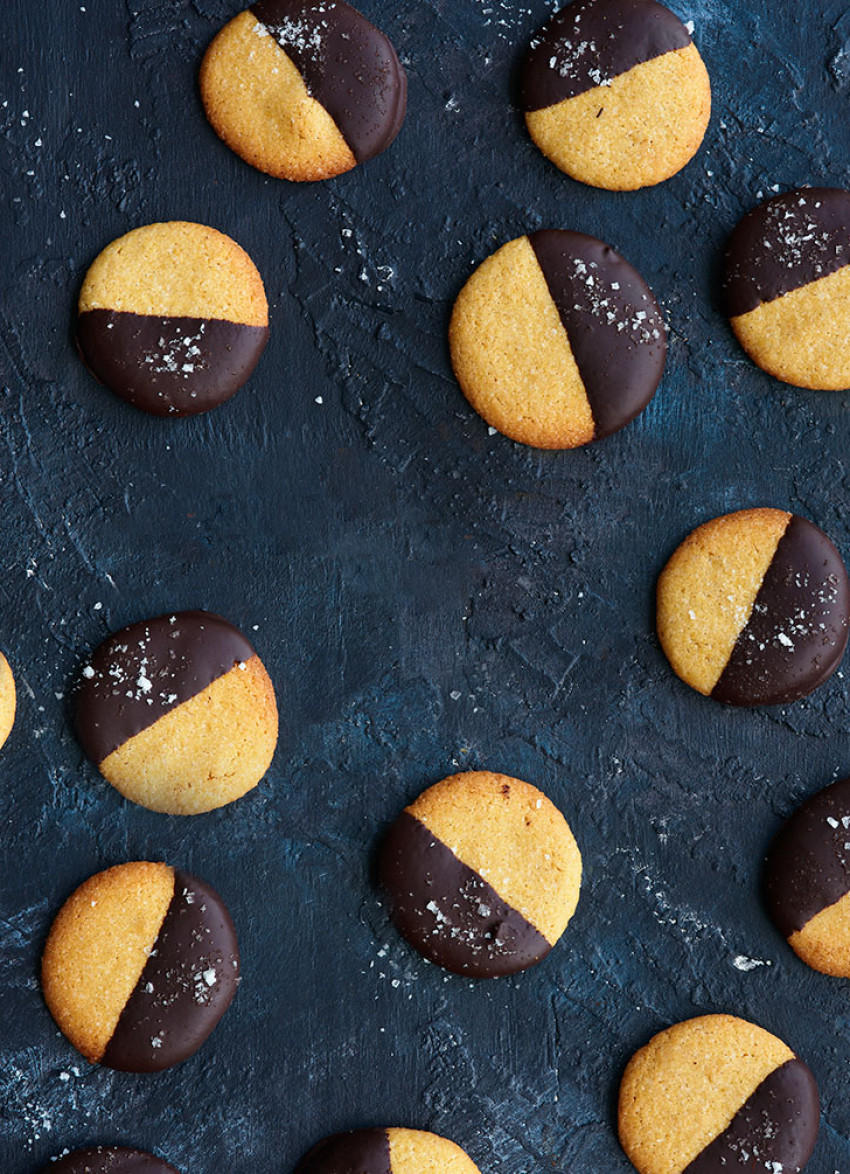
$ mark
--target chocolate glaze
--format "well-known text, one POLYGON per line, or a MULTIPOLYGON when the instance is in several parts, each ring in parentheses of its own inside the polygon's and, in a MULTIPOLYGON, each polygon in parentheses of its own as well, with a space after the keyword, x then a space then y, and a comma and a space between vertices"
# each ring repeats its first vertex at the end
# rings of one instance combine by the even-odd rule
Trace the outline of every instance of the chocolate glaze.
POLYGON ((406 75, 388 38, 359 12, 342 0, 257 0, 250 9, 291 59, 303 77, 309 93, 328 111, 359 163, 374 157, 388 147, 400 131, 406 113, 407 91, 406 75))
POLYGON ((717 701, 742 706, 773 705, 791 702, 809 694, 832 674, 843 656, 847 642, 850 613, 850 584, 839 552, 822 531, 805 519, 794 515, 785 530, 756 597, 750 618, 738 637, 729 660, 711 694, 717 701))
POLYGON ((780 1171, 784 1174, 800 1174, 815 1146, 819 1124, 819 1096, 814 1078, 806 1064, 795 1058, 782 1065, 765 1078, 733 1118, 729 1126, 686 1167, 683 1174, 731 1174, 735 1171, 780 1171))
POLYGON ((95 308, 78 315, 77 340, 81 356, 96 378, 121 398, 140 409, 159 416, 188 416, 208 411, 233 395, 250 377, 268 340, 269 328, 235 323, 219 319, 144 315, 95 308))
POLYGON ((651 290, 633 267, 611 248, 595 238, 576 232, 557 230, 540 230, 528 236, 562 321, 589 400, 598 439, 621 429, 645 408, 653 396, 663 373, 667 348, 664 322, 651 290))
POLYGON ((112 635, 97 648, 82 672, 77 691, 75 713, 76 733, 87 755, 98 764, 127 740, 155 723, 165 713, 200 693, 215 680, 256 654, 243 634, 218 615, 203 611, 189 611, 169 614, 133 624, 112 635))
POLYGON ((44 1167, 41 1174, 179 1174, 174 1167, 150 1154, 136 1150, 119 1147, 98 1147, 74 1152, 44 1167))
POLYGON ((508 905, 484 879, 464 864, 411 813, 405 810, 392 826, 381 851, 379 880, 391 899, 391 918, 402 935, 429 960, 457 974, 484 978, 516 973, 540 961, 552 948, 546 938, 518 912, 508 905))
POLYGON ((175 870, 175 892, 138 983, 126 1004, 100 1062, 109 1067, 129 1072, 152 1072, 171 1067, 192 1055, 212 1032, 235 995, 239 974, 239 956, 235 929, 223 901, 211 887, 191 875, 175 870))
POLYGON ((362 1129, 331 1136, 320 1142, 303 1157, 296 1168, 295 1174, 392 1174, 389 1137, 386 1129, 362 1129))
POLYGON ((545 108, 610 82, 634 67, 672 51, 683 49, 693 42, 686 28, 671 11, 655 0, 575 0, 556 13, 535 35, 524 58, 520 78, 520 107, 527 112, 545 108))
POLYGON ((840 189, 804 188, 776 196, 757 207, 743 218, 730 237, 724 257, 723 293, 727 315, 736 317, 839 270, 850 262, 850 192, 840 189))
POLYGON ((850 778, 833 784, 811 797, 791 816, 775 838, 768 853, 765 875, 765 895, 769 913, 780 931, 787 938, 802 929, 815 916, 850 892, 850 778))

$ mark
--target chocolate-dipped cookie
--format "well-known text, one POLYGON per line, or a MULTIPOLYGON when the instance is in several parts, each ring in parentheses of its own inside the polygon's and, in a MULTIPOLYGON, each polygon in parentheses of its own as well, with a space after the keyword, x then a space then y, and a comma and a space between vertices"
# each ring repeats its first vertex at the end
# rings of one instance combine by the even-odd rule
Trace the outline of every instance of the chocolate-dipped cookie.
POLYGON ((148 1153, 122 1147, 97 1147, 73 1152, 53 1161, 42 1169, 41 1174, 179 1174, 175 1167, 148 1153))
POLYGON ((711 91, 707 71, 685 25, 657 0, 575 0, 559 10, 535 36, 524 59, 520 81, 520 102, 532 139, 550 160, 572 177, 592 186, 614 190, 633 190, 662 182, 681 170, 699 149, 710 119, 711 91))
POLYGON ((765 893, 768 909, 775 924, 801 959, 821 973, 850 978, 850 779, 843 779, 812 796, 791 816, 773 841, 768 855, 765 874, 765 893))
POLYGON ((487 423, 513 439, 539 448, 556 449, 580 446, 620 430, 646 407, 661 380, 666 354, 665 326, 652 292, 635 269, 609 246, 584 234, 560 230, 540 230, 507 243, 478 267, 458 296, 451 319, 449 335, 453 368, 466 398, 487 423))
POLYGON ((751 358, 764 370, 784 382, 804 388, 834 390, 850 388, 850 348, 847 341, 850 318, 850 192, 838 189, 804 188, 773 197, 746 215, 729 238, 724 261, 723 291, 726 310, 736 336, 751 358))
POLYGON ((221 617, 202 610, 167 614, 123 628, 100 645, 83 668, 76 691, 75 726, 82 747, 107 780, 125 797, 154 811, 185 815, 207 812, 239 798, 258 783, 270 765, 277 739, 278 717, 273 687, 259 656, 241 632, 221 617))
POLYGON ((407 77, 388 38, 345 0, 259 0, 224 26, 208 48, 201 67, 200 82, 202 98, 208 118, 219 136, 248 163, 273 176, 297 181, 325 179, 347 171, 385 150, 399 133, 406 113, 407 77))
POLYGON ((840 662, 847 644, 850 615, 850 584, 840 555, 826 535, 808 520, 778 509, 756 508, 721 516, 697 528, 677 549, 662 572, 657 587, 657 626, 662 647, 676 674, 696 690, 719 701, 740 706, 781 705, 806 696, 830 677, 840 662))
POLYGON ((619 1137, 624 1150, 640 1174, 725 1174, 746 1170, 796 1174, 804 1168, 814 1148, 819 1125, 819 1100, 816 1084, 808 1067, 779 1039, 759 1027, 729 1015, 710 1015, 682 1022, 657 1035, 631 1058, 623 1077, 619 1098, 619 1137))
POLYGON ((0 748, 5 743, 13 727, 16 710, 16 690, 14 678, 8 662, 4 655, 0 651, 0 748))
POLYGON ((268 340, 268 307, 261 277, 247 253, 229 237, 207 226, 180 221, 147 225, 122 236, 104 249, 89 268, 80 293, 76 333, 80 355, 96 378, 117 395, 139 409, 158 416, 187 416, 205 412, 227 400, 249 379, 268 340))
POLYGON ((223 901, 207 883, 163 863, 131 862, 100 872, 81 885, 64 904, 51 927, 42 961, 42 986, 47 1006, 65 1036, 90 1062, 129 1072, 153 1072, 168 1068, 190 1057, 210 1035, 234 997, 239 975, 239 955, 234 927, 223 901))
POLYGON ((481 978, 517 973, 543 959, 559 939, 576 909, 581 881, 581 856, 569 826, 560 812, 539 790, 520 780, 484 770, 454 775, 429 788, 402 812, 388 833, 380 854, 379 879, 389 899, 391 919, 406 939, 429 960, 457 974, 481 978))
POLYGON ((320 1142, 303 1157, 296 1168, 295 1174, 479 1174, 478 1168, 456 1144, 433 1133, 403 1128, 364 1129, 333 1135, 320 1142))

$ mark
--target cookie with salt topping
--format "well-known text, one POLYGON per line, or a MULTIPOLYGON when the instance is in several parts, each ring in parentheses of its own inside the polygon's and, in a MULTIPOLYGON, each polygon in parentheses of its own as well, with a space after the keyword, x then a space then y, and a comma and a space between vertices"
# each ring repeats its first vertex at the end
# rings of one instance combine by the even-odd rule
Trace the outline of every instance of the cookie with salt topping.
POLYGON ((0 748, 6 742, 14 724, 16 709, 16 690, 14 677, 6 657, 0 651, 0 748))
POLYGON ((842 390, 850 388, 850 348, 847 341, 850 318, 850 190, 805 188, 777 195, 745 215, 729 239, 724 258, 723 291, 726 308, 734 333, 750 357, 765 371, 788 384, 816 390, 842 390))
POLYGON ((659 578, 657 590, 657 624, 660 643, 676 674, 694 689, 721 702, 740 706, 783 705, 808 695, 832 675, 844 654, 850 628, 850 583, 839 552, 823 532, 806 519, 778 509, 756 508, 725 515, 697 527, 673 554, 659 578))
POLYGON ((456 300, 448 332, 453 368, 466 398, 487 423, 512 439, 545 449, 573 448, 607 436, 624 427, 648 405, 660 381, 666 357, 666 328, 652 291, 634 268, 608 245, 584 234, 562 230, 541 230, 509 242, 484 261, 467 281, 456 300))
POLYGON ((239 954, 234 927, 224 902, 206 882, 165 864, 141 861, 115 866, 90 878, 68 898, 53 923, 44 950, 41 975, 45 1002, 62 1032, 88 1061, 129 1072, 154 1072, 168 1068, 190 1057, 212 1032, 235 996, 239 975, 239 954))
POLYGON ((99 1146, 83 1150, 74 1151, 52 1161, 42 1169, 41 1174, 179 1174, 174 1167, 151 1154, 137 1150, 123 1147, 109 1147, 99 1146))
POLYGON ((535 36, 523 62, 520 81, 520 102, 531 137, 543 153, 563 171, 583 183, 612 190, 634 190, 662 182, 680 171, 699 149, 710 119, 711 91, 708 74, 688 28, 667 8, 654 0, 574 0, 559 10, 535 36))
POLYGON ((388 833, 380 853, 379 877, 390 903, 390 917, 403 936, 429 960, 455 973, 481 978, 510 974, 526 969, 544 958, 562 935, 578 903, 582 869, 580 852, 564 816, 538 789, 518 779, 484 770, 453 775, 430 787, 402 812, 388 833))
POLYGON ((257 785, 269 767, 277 741, 278 717, 273 686, 258 655, 244 635, 224 618, 202 610, 172 613, 125 627, 100 644, 82 670, 75 694, 75 726, 82 747, 104 776, 123 796, 152 810, 181 815, 199 814, 230 803, 257 785))
POLYGON ((344 0, 259 0, 224 26, 208 48, 201 67, 200 89, 207 116, 219 136, 246 162, 275 177, 298 181, 325 180, 347 171, 381 153, 395 140, 404 120, 407 97, 407 78, 389 38, 344 0))
POLYGON ((383 1129, 360 1129, 327 1137, 306 1154, 296 1168, 295 1174, 479 1174, 478 1168, 459 1146, 449 1140, 429 1132, 394 1127, 383 1129))

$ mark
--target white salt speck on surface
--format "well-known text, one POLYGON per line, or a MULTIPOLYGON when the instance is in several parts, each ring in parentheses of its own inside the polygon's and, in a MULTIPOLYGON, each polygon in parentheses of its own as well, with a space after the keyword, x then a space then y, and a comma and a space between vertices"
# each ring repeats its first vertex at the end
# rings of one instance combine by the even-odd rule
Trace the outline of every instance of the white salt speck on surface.
POLYGON ((450 698, 455 701, 459 700, 462 695, 460 691, 455 690, 450 693, 450 698))
POLYGON ((314 402, 317 404, 322 405, 323 403, 323 397, 321 396, 316 396, 314 402))
POLYGON ((685 27, 688 33, 688 34, 692 36, 695 30, 695 26, 694 21, 690 20, 685 23, 685 27))
POLYGON ((498 430, 492 426, 488 426, 488 434, 491 436, 496 435, 498 430))
POLYGON ((84 667, 82 675, 89 680, 95 676, 95 671, 92 666, 88 665, 84 667))
POLYGON ((760 967, 773 965, 772 961, 752 958, 744 955, 736 955, 732 961, 732 965, 741 972, 750 972, 760 967))
POLYGON ((217 980, 216 972, 212 967, 203 972, 203 979, 207 986, 212 987, 217 980))

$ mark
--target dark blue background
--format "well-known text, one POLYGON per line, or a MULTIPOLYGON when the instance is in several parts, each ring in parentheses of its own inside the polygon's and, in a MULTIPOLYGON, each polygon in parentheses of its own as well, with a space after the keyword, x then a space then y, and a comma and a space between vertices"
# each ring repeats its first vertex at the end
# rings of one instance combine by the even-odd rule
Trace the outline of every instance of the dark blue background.
POLYGON ((653 635, 653 583, 669 552, 696 523, 740 506, 772 504, 813 518, 849 557, 847 395, 789 390, 757 371, 738 348, 716 306, 718 257, 726 234, 760 194, 800 184, 849 185, 850 16, 846 0, 674 0, 677 13, 691 21, 714 82, 714 114, 704 148, 686 171, 658 189, 618 196, 575 185, 536 152, 510 100, 520 50, 553 5, 495 0, 362 0, 361 8, 393 37, 410 75, 410 111, 400 139, 382 157, 330 183, 296 186, 266 178, 234 157, 206 125, 195 82, 203 49, 240 0, 4 0, 0 128, 4 246, 0 301, 0 640, 17 674, 20 716, 1 757, 0 1169, 27 1174, 65 1146, 116 1140, 156 1150, 183 1171, 288 1174, 301 1152, 326 1132, 355 1125, 404 1124, 450 1135, 490 1174, 627 1172, 613 1126, 617 1083, 628 1054, 671 1021, 716 1009, 742 1014, 784 1037, 815 1069, 825 1110, 814 1174, 850 1174, 850 1005, 846 983, 815 974, 796 959, 768 922, 758 895, 760 860, 773 832, 799 799, 848 771, 848 682, 841 671, 811 699, 784 710, 728 711, 688 690, 670 672, 653 635), (541 225, 585 230, 618 247, 654 287, 672 329, 668 370, 652 406, 624 432, 584 451, 537 453, 488 432, 453 382, 444 335, 452 302, 469 271, 500 243, 541 225), (201 607, 222 612, 252 636, 275 681, 283 721, 280 748, 267 780, 234 807, 188 820, 157 815, 123 801, 84 759, 70 731, 66 698, 80 659, 112 629, 165 610, 201 607), (517 979, 470 984, 422 963, 389 927, 371 877, 375 845, 404 803, 447 772, 483 765, 539 784, 568 815, 587 870, 577 916, 547 962, 517 979), (228 900, 240 933, 245 976, 235 1003, 205 1048, 171 1074, 140 1078, 91 1067, 59 1036, 38 992, 39 952, 52 917, 71 890, 93 871, 130 858, 164 859, 206 877, 228 900), (143 222, 194 219, 231 233, 257 260, 272 304, 272 339, 252 383, 222 408, 196 420, 164 421, 135 412, 95 384, 75 355, 70 328, 78 287, 89 261, 113 238, 143 222))

